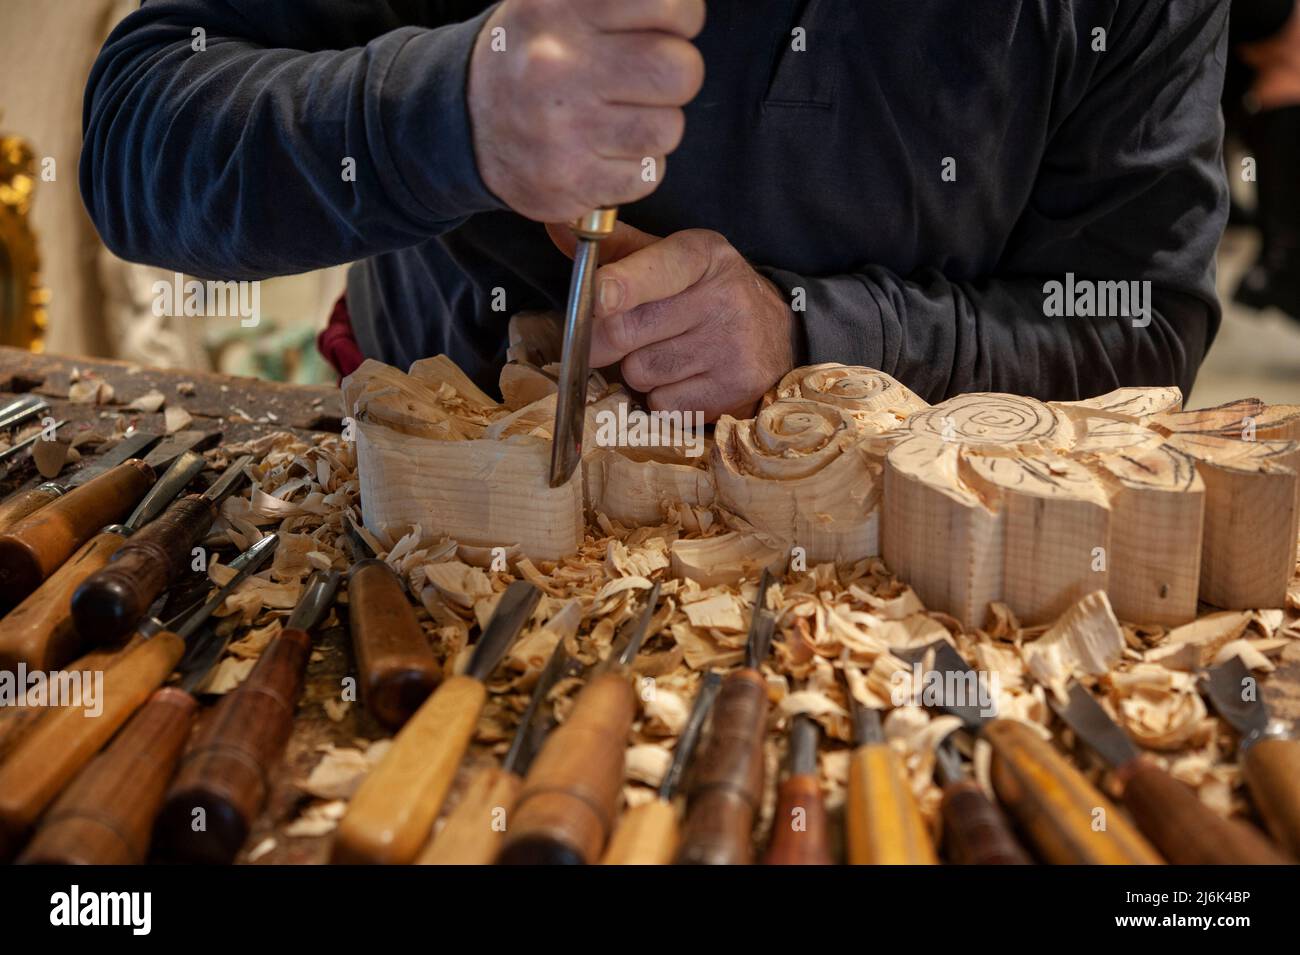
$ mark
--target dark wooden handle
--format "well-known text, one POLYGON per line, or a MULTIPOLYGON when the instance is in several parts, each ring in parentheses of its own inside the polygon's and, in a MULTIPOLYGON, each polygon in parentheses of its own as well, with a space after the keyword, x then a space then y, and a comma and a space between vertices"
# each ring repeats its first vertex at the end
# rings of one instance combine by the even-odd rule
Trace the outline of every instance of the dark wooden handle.
POLYGON ((637 708, 635 693, 627 675, 608 671, 593 678, 580 693, 567 720, 549 736, 528 773, 515 808, 507 825, 507 834, 498 862, 509 864, 562 863, 589 864, 598 861, 616 816, 624 778, 624 761, 628 738, 637 708))
POLYGON ((215 519, 217 511, 210 502, 195 494, 174 502, 163 515, 140 530, 121 548, 109 564, 86 580, 74 595, 72 605, 74 621, 79 634, 88 642, 101 642, 121 637, 137 625, 155 599, 183 573, 192 560, 192 549, 201 542, 215 519))
POLYGON ((234 860, 267 796, 271 773, 288 741, 311 650, 311 637, 301 629, 282 630, 268 645, 245 681, 221 700, 194 740, 159 814, 156 839, 158 852, 172 862, 226 864, 234 860), (202 810, 206 826, 197 832, 193 824, 197 810, 202 810))
POLYGON ((1300 740, 1272 738, 1264 738, 1247 748, 1242 758, 1242 768, 1253 802, 1275 839, 1296 859, 1300 859, 1300 740))
POLYGON ((787 778, 779 788, 771 840, 763 861, 765 865, 829 865, 833 862, 829 844, 828 821, 819 780, 815 775, 795 775, 787 778))
POLYGON ((944 787, 941 807, 942 811, 945 849, 952 862, 964 865, 1032 865, 1032 860, 1017 840, 1005 815, 974 781, 966 780, 944 787))
POLYGON ((33 864, 135 865, 145 862, 155 816, 192 725, 198 705, 191 695, 173 687, 157 690, 106 749, 88 764, 46 814, 19 862, 33 864))
POLYGON ((1123 787, 1123 802, 1133 816, 1138 826, 1170 863, 1184 865, 1228 865, 1287 864, 1287 860, 1274 849, 1262 835, 1249 826, 1223 818, 1204 805, 1192 789, 1147 759, 1137 759, 1121 768, 1117 775, 1123 787))
POLYGON ((102 533, 95 536, 4 618, 0 631, 0 670, 14 671, 20 662, 30 670, 50 670, 60 668, 80 654, 84 647, 72 620, 71 596, 84 580, 104 566, 125 542, 124 536, 112 533, 102 533))
POLYGON ((153 469, 142 460, 130 460, 113 468, 71 491, 15 524, 0 536, 0 599, 12 604, 18 603, 31 593, 82 545, 104 526, 122 520, 147 491, 154 481, 153 469))
POLYGON ((4 532, 25 518, 57 499, 60 495, 54 491, 37 487, 13 495, 0 504, 0 533, 4 532))
POLYGON ((680 846, 676 859, 677 864, 750 864, 753 858, 752 827, 761 801, 765 775, 763 744, 766 728, 768 706, 767 687, 760 673, 751 669, 736 670, 724 680, 712 711, 710 735, 697 757, 680 846))
POLYGON ((1163 859, 1121 811, 1045 740, 1025 724, 997 718, 984 726, 983 735, 993 746, 992 780, 998 797, 1033 844, 1040 858, 1054 864, 1161 864, 1163 859))
POLYGON ((348 591, 350 631, 363 699, 367 708, 378 721, 393 729, 400 728, 433 691, 441 680, 441 669, 419 625, 417 617, 395 573, 383 561, 369 560, 357 565, 349 576, 348 591))

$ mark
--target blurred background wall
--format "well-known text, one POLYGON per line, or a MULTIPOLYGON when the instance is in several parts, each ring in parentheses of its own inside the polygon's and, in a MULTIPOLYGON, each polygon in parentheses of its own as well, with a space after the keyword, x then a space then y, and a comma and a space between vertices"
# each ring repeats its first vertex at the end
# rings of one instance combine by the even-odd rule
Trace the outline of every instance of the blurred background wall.
POLYGON ((205 369, 300 381, 333 381, 333 374, 315 352, 314 337, 344 285, 344 267, 262 282, 261 294, 262 323, 257 329, 241 329, 239 325, 154 317, 151 309, 153 281, 172 278, 171 273, 122 261, 104 248, 83 208, 77 183, 84 81, 101 44, 116 23, 139 4, 138 0, 0 0, 0 133, 19 137, 32 147, 36 172, 30 219, 38 240, 42 284, 47 289, 45 351, 111 357, 144 364, 205 369))

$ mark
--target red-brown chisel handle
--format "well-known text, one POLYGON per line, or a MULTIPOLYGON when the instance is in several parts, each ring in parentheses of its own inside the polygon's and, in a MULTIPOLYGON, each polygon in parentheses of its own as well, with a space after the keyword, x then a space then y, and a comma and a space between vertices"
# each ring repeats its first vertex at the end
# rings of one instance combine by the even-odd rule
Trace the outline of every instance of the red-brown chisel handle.
POLYGON ((245 682, 222 698, 197 735, 167 796, 157 824, 157 850, 170 861, 206 864, 227 864, 235 858, 269 793, 270 776, 288 741, 311 650, 311 637, 301 629, 285 629, 270 642, 245 682), (194 831, 195 810, 201 810, 206 823, 201 831, 194 831))
POLYGON ((779 787, 770 843, 763 859, 765 865, 832 865, 827 815, 818 778, 811 774, 790 775, 779 787))
POLYGON ((203 540, 218 514, 212 503, 197 493, 174 502, 160 517, 137 532, 118 552, 110 563, 85 581, 74 595, 72 603, 73 617, 78 631, 87 642, 112 640, 130 631, 143 617, 154 600, 183 573, 192 561, 192 550, 203 540))
POLYGON ((967 779, 944 787, 941 806, 946 853, 954 863, 964 865, 1032 865, 1032 860, 1017 840, 1007 819, 1000 809, 974 781, 967 779))
POLYGON ((763 744, 765 736, 768 706, 767 686, 759 671, 744 668, 725 677, 712 711, 710 736, 697 758, 676 864, 750 864, 753 859, 752 830, 762 797, 765 774, 763 744))
POLYGON ((106 748, 87 765, 48 812, 18 862, 32 864, 142 865, 147 856, 154 819, 197 712, 197 703, 191 695, 174 687, 158 690, 106 748))
POLYGON ((1122 799, 1140 829, 1170 863, 1196 865, 1231 865, 1288 864, 1288 860, 1279 854, 1262 835, 1249 826, 1221 817, 1202 802, 1192 789, 1147 759, 1138 758, 1120 767, 1116 775, 1124 789, 1122 799))
POLYGON ((364 704, 378 721, 393 729, 399 729, 433 691, 441 680, 441 668, 422 631, 415 613, 396 574, 382 560, 368 559, 357 563, 351 571, 348 584, 349 626, 364 704))
POLYGON ((90 480, 15 524, 0 536, 0 599, 15 605, 31 593, 84 543, 103 527, 121 520, 149 489, 155 478, 152 467, 137 459, 125 462, 90 480))
POLYGON ((0 504, 0 532, 4 532, 19 522, 62 496, 58 491, 47 486, 43 485, 13 495, 0 504))
POLYGON ((85 647, 73 623, 71 609, 72 596, 81 583, 104 566, 125 542, 125 537, 116 533, 99 533, 85 544, 41 585, 5 616, 0 629, 0 670, 14 671, 20 662, 30 670, 56 670, 77 656, 85 647))

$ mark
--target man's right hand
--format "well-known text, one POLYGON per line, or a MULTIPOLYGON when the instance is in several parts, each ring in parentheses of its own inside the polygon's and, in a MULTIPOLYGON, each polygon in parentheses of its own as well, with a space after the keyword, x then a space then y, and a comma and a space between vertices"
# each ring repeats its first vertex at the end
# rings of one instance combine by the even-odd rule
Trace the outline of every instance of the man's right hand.
POLYGON ((666 155, 678 146, 684 130, 683 106, 697 94, 703 82, 704 60, 690 40, 703 28, 705 0, 505 0, 486 22, 476 41, 469 69, 468 102, 476 160, 485 185, 505 204, 527 218, 546 222, 567 221, 597 207, 629 203, 653 193, 663 175, 666 155), (643 160, 654 158, 655 176, 643 176, 643 160))

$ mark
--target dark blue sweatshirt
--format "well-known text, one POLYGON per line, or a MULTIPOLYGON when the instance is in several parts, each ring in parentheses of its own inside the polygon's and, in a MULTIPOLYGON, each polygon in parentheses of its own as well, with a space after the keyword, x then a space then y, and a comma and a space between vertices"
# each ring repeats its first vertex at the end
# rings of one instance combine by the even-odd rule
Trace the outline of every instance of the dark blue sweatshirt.
MULTIPOLYGON (((963 391, 999 390, 1067 400, 1124 385, 1190 384, 1219 323, 1212 262, 1227 212, 1219 108, 1228 4, 1209 0, 711 0, 699 45, 707 65, 706 85, 687 109, 686 135, 655 194, 621 212, 635 226, 660 235, 687 228, 714 228, 793 297, 801 362, 841 361, 883 368, 932 401, 963 391), (1151 282, 1151 322, 1052 315, 1045 287, 1080 280, 1151 282), (806 49, 791 41, 795 27, 805 30, 806 49)), ((477 175, 465 97, 468 56, 489 4, 465 0, 149 0, 113 32, 94 66, 87 88, 81 182, 85 202, 107 245, 122 256, 211 278, 255 279, 353 261, 347 296, 363 352, 402 367, 418 358, 445 351, 490 392, 505 355, 507 316, 520 309, 562 307, 570 267, 539 226, 506 210, 477 175), (492 308, 497 288, 505 290, 505 310, 492 308)))

